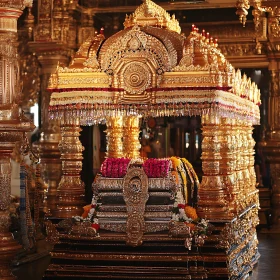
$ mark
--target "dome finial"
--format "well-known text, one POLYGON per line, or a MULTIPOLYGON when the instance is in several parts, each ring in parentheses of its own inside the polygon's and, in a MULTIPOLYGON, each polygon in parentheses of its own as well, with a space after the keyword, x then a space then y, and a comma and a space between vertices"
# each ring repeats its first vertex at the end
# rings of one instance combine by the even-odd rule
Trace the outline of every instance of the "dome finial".
POLYGON ((124 24, 125 28, 128 28, 137 24, 137 25, 142 26, 152 26, 164 28, 174 31, 180 34, 181 33, 181 29, 178 22, 175 18, 175 14, 171 17, 169 13, 166 12, 163 8, 156 4, 151 0, 143 0, 143 4, 140 5, 135 11, 132 15, 126 17, 124 24))

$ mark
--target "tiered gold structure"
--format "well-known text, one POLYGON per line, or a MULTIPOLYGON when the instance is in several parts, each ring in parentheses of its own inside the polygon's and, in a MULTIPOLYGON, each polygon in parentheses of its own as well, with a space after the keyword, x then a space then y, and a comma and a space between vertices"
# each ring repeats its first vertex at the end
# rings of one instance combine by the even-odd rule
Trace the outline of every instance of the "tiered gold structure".
MULTIPOLYGON (((133 242, 121 233, 114 235, 100 233, 100 237, 85 237, 72 230, 72 235, 64 235, 65 223, 54 224, 48 223, 50 238, 59 244, 52 254, 55 260, 48 270, 45 279, 53 279, 54 275, 73 275, 97 273, 100 280, 109 276, 118 279, 131 278, 131 272, 136 279, 192 279, 244 279, 258 259, 256 232, 258 204, 258 195, 254 167, 254 142, 252 138, 252 125, 259 123, 260 90, 246 76, 242 76, 239 70, 235 71, 217 47, 217 42, 204 33, 199 34, 195 26, 187 38, 180 34, 180 29, 176 20, 150 0, 146 0, 133 15, 126 18, 125 29, 107 39, 101 34, 89 38, 80 48, 69 67, 58 67, 56 73, 51 76, 49 88, 52 92, 50 104, 51 118, 60 120, 62 130, 67 128, 70 136, 72 130, 76 134, 78 125, 90 125, 106 120, 108 125, 108 157, 137 157, 138 151, 136 125, 131 128, 132 134, 128 133, 131 124, 139 117, 176 116, 201 116, 203 135, 202 154, 203 176, 201 185, 198 191, 198 213, 212 222, 215 226, 215 233, 208 237, 207 244, 198 249, 194 247, 188 255, 181 250, 170 249, 170 244, 182 246, 184 238, 172 238, 165 232, 158 235, 151 235, 144 231, 142 241, 149 243, 149 254, 145 254, 141 249, 127 249, 122 242, 137 246, 142 242, 133 242), (82 244, 89 242, 96 245, 101 241, 104 251, 87 251, 82 244), (143 274, 143 269, 130 261, 144 261, 154 268, 143 274), (95 264, 89 264, 86 273, 77 262, 82 259, 95 260, 95 264), (111 272, 102 270, 103 260, 108 260, 108 252, 110 252, 111 272), (119 246, 122 253, 112 252, 109 243, 119 246), (76 247, 80 254, 73 253, 67 249, 69 243, 76 247), (154 244, 160 244, 164 253, 160 255, 154 244), (70 265, 64 265, 60 258, 68 258, 70 265), (120 260, 129 262, 127 266, 121 266, 120 260), (163 263, 168 261, 171 267, 165 269, 163 263), (130 146, 127 138, 129 134, 133 140, 130 146), (78 238, 80 245, 74 243, 78 238)), ((71 172, 67 171, 66 164, 69 159, 63 156, 64 175, 63 181, 71 181, 72 176, 78 176, 81 161, 80 151, 72 149, 73 145, 70 145, 71 160, 76 164, 71 166, 71 172)), ((68 207, 77 206, 79 199, 72 184, 67 184, 67 187, 60 189, 60 197, 67 197, 68 207)), ((104 184, 105 192, 120 186, 113 185, 108 182, 104 184)), ((67 143, 63 138, 60 144, 67 155, 67 143)), ((75 213, 66 209, 64 218, 70 218, 75 213)), ((127 204, 127 213, 136 205, 127 204)), ((133 229, 132 220, 128 218, 129 228, 133 229)), ((123 191, 127 194, 127 186, 123 185, 123 191)), ((136 219, 138 226, 144 222, 136 219)))

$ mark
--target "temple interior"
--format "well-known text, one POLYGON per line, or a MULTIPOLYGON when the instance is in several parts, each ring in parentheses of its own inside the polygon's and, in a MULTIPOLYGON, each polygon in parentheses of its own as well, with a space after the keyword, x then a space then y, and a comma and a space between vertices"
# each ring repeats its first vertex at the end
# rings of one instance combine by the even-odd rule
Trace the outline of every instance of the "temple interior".
POLYGON ((280 1, 244 0, 154 0, 25 0, 2 1, 0 8, 0 239, 0 280, 97 279, 204 279, 215 280, 230 279, 279 280, 280 239, 280 1))

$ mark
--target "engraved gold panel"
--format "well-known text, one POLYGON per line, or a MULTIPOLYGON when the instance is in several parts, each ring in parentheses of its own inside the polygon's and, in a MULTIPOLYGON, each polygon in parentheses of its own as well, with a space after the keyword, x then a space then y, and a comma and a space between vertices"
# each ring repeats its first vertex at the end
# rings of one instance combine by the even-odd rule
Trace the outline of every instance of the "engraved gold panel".
POLYGON ((148 193, 148 178, 143 169, 138 167, 130 167, 123 181, 123 194, 124 198, 127 208, 127 215, 128 215, 126 224, 127 232, 127 244, 131 246, 138 246, 142 244, 142 240, 145 229, 145 223, 144 218, 145 206, 149 196, 148 193))

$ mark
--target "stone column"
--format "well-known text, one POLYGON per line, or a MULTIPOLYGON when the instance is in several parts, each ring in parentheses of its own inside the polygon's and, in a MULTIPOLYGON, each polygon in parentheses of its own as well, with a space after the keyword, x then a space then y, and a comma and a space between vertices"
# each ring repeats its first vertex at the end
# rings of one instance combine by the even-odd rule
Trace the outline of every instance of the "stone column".
POLYGON ((1 246, 0 253, 0 279, 6 280, 15 279, 10 270, 10 263, 18 251, 21 247, 13 238, 12 234, 9 232, 10 222, 10 214, 9 210, 10 206, 11 182, 11 156, 15 143, 22 140, 23 132, 30 131, 35 127, 20 114, 20 110, 18 106, 20 90, 19 71, 17 52, 17 18, 21 15, 24 5, 32 5, 32 2, 27 2, 19 1, 2 1, 0 9, 0 191, 1 195, 0 204, 0 242, 1 246))

